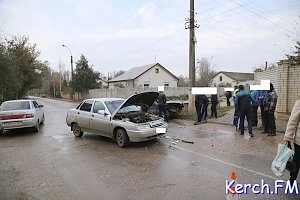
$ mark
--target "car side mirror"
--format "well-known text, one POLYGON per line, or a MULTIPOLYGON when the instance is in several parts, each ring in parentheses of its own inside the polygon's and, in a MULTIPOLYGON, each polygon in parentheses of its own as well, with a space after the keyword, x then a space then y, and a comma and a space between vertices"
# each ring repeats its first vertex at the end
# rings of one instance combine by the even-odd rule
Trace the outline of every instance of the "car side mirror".
POLYGON ((39 105, 39 108, 42 108, 43 106, 44 105, 39 105))
POLYGON ((109 115, 104 111, 106 110, 98 110, 98 112, 96 112, 100 115, 104 115, 103 116, 109 115))

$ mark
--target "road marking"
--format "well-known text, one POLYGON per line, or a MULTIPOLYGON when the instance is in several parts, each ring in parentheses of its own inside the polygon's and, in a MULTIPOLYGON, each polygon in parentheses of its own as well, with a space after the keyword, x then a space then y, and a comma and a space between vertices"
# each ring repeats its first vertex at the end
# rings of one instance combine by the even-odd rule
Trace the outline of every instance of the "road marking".
POLYGON ((228 165, 236 168, 250 172, 258 175, 263 176, 270 179, 274 180, 278 180, 278 178, 265 174, 264 174, 260 172, 243 167, 238 165, 221 160, 204 154, 197 152, 193 151, 180 147, 176 146, 176 148, 177 148, 184 151, 198 155, 211 160, 228 165))

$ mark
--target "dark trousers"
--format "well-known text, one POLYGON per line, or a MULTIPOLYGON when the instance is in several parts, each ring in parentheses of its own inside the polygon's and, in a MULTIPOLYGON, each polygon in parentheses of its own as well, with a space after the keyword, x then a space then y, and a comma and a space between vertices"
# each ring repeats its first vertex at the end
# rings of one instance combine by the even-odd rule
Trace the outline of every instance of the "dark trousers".
POLYGON ((202 111, 201 113, 202 108, 202 104, 195 104, 197 116, 197 121, 200 122, 201 122, 202 118, 202 111))
POLYGON ((165 105, 158 105, 159 112, 159 116, 162 117, 162 112, 164 115, 165 122, 166 121, 168 121, 168 118, 166 110, 165 105))
POLYGON ((217 104, 211 104, 211 116, 213 116, 217 118, 217 104))
POLYGON ((239 117, 239 113, 238 108, 239 107, 235 106, 234 115, 233 121, 233 125, 237 126, 238 125, 239 117))
POLYGON ((230 106, 230 98, 229 97, 225 97, 227 98, 227 106, 230 106))
POLYGON ((261 104, 260 108, 261 114, 262 126, 264 131, 265 129, 265 119, 266 121, 265 116, 266 118, 264 108, 261 104))
POLYGON ((295 172, 290 172, 290 181, 293 181, 297 179, 298 174, 300 166, 300 146, 296 144, 294 144, 295 148, 294 160, 296 164, 297 168, 295 172))
POLYGON ((248 124, 248 128, 249 134, 252 134, 252 114, 251 110, 247 111, 240 111, 240 122, 239 127, 242 135, 243 133, 244 135, 244 124, 245 116, 246 116, 248 124))
POLYGON ((205 120, 207 119, 207 113, 208 103, 207 105, 203 104, 202 103, 201 115, 204 121, 205 120))
POLYGON ((257 126, 258 122, 257 115, 258 106, 253 106, 252 109, 252 118, 253 116, 252 121, 252 126, 257 126))
POLYGON ((269 111, 264 113, 265 115, 265 120, 264 127, 265 125, 264 129, 265 127, 264 131, 271 133, 275 133, 276 131, 275 119, 274 115, 274 111, 269 111))

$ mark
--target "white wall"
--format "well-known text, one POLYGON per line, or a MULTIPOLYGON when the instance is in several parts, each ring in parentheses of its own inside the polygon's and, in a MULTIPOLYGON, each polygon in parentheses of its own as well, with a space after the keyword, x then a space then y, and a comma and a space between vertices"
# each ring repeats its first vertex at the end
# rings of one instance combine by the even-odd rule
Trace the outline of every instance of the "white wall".
POLYGON ((237 84, 236 83, 234 80, 222 73, 219 73, 218 75, 214 77, 212 82, 212 86, 217 86, 222 83, 230 83, 232 87, 237 84), (222 76, 222 81, 220 81, 220 76, 222 76))
POLYGON ((159 66, 155 66, 148 71, 143 74, 136 79, 135 78, 134 87, 144 87, 144 84, 149 84, 150 89, 151 88, 154 88, 158 86, 164 86, 165 84, 169 84, 169 87, 174 88, 176 88, 178 80, 171 75, 169 73, 159 66), (159 69, 159 73, 155 73, 155 69, 157 68, 159 69))

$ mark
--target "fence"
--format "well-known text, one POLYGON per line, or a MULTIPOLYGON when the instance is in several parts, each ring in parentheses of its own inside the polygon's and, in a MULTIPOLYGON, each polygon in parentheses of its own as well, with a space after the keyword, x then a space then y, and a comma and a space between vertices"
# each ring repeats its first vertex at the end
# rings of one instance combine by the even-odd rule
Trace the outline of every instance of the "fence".
MULTIPOLYGON (((158 91, 157 88, 117 88, 113 89, 95 89, 89 90, 89 97, 92 98, 108 98, 112 97, 123 98, 127 98, 132 95, 137 93, 153 91, 158 91)), ((175 96, 188 95, 190 91, 190 87, 178 87, 176 88, 165 88, 164 94, 165 92, 166 96, 175 96)), ((217 91, 218 91, 218 96, 222 96, 224 93, 224 87, 219 87, 217 91)))

